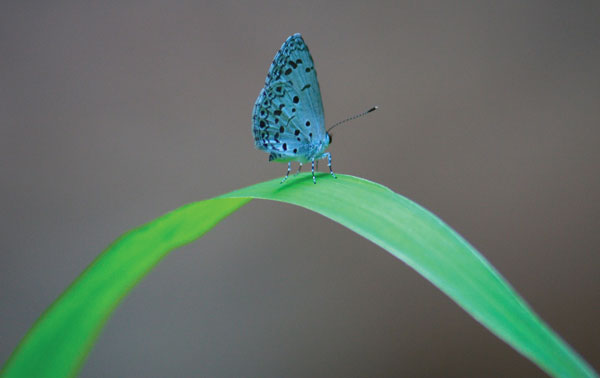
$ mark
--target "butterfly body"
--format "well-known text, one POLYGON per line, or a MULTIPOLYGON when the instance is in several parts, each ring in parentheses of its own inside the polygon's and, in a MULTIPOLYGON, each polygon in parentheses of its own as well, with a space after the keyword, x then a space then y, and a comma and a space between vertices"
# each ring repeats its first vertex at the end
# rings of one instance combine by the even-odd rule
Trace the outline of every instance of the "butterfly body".
POLYGON ((311 162, 313 169, 313 180, 316 184, 314 176, 314 161, 327 157, 331 174, 331 155, 325 152, 331 142, 331 136, 326 132, 324 114, 321 95, 313 60, 301 35, 296 33, 287 39, 277 53, 269 69, 264 86, 255 103, 252 116, 255 147, 269 153, 269 161, 288 162, 288 176, 293 160, 302 163, 311 162))

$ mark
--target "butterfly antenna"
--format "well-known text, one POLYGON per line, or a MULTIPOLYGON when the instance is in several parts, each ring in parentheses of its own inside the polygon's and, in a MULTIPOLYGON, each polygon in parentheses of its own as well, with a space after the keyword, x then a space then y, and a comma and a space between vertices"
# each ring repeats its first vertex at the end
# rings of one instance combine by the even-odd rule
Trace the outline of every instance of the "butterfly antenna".
POLYGON ((378 106, 373 106, 373 107, 366 111, 343 120, 336 123, 327 129, 327 132, 331 131, 331 130, 337 126, 349 121, 359 118, 365 115, 378 109, 378 106))

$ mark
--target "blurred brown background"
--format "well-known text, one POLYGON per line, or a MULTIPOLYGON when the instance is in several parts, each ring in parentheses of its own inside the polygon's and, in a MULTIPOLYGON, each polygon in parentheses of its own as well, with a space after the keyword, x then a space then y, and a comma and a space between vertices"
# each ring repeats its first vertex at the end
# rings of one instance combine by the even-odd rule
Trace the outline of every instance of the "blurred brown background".
MULTIPOLYGON (((536 311, 596 368, 600 370, 600 232, 600 5, 597 1, 329 2, 305 0, 248 2, 31 2, 3 1, 0 7, 0 250, 0 365, 39 315, 94 258, 121 233, 181 205, 282 175, 286 165, 267 162, 267 154, 253 149, 250 114, 274 54, 289 34, 301 31, 312 52, 318 71, 328 125, 377 103, 380 111, 337 129, 331 150, 336 172, 356 175, 379 182, 427 207, 460 232, 496 266, 536 311)), ((127 297, 108 323, 82 372, 82 377, 169 376, 239 377, 420 377, 543 376, 543 372, 483 328, 423 278, 384 251, 327 219, 292 206, 255 201, 223 222, 201 240, 171 254, 127 297)))

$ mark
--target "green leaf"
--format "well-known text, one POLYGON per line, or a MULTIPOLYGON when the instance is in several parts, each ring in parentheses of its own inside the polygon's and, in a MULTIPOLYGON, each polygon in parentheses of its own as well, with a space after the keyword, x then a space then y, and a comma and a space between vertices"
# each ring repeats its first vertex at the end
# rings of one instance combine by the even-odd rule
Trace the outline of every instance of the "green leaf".
POLYGON ((336 180, 324 174, 319 175, 317 185, 313 185, 310 174, 302 174, 280 186, 278 178, 211 199, 183 206, 121 236, 90 265, 41 316, 15 350, 0 373, 1 377, 24 377, 43 376, 62 377, 76 375, 108 318, 125 295, 164 257, 173 249, 196 240, 223 219, 254 198, 286 202, 307 208, 338 222, 375 243, 406 263, 430 281, 491 331, 550 374, 556 376, 597 376, 590 366, 584 361, 534 313, 494 268, 467 242, 438 218, 420 206, 382 186, 360 178, 342 175, 336 180))

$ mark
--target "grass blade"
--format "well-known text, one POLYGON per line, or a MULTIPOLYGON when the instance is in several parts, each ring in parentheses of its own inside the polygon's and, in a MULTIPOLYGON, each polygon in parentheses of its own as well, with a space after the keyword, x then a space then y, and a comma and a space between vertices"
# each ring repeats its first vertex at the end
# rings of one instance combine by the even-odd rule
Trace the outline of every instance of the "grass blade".
POLYGON ((136 284, 163 258, 172 250, 195 240, 211 229, 224 218, 251 200, 239 198, 224 200, 207 200, 186 205, 122 235, 94 260, 82 273, 39 318, 20 343, 0 372, 0 377, 71 377, 76 375, 106 322, 119 303, 136 284))
POLYGON ((382 186, 360 178, 342 175, 336 180, 324 174, 319 175, 317 186, 313 184, 309 174, 302 174, 280 186, 278 179, 251 186, 216 198, 187 205, 127 233, 116 241, 94 261, 39 319, 22 341, 0 373, 4 377, 31 376, 71 376, 76 374, 109 316, 121 300, 170 250, 199 238, 221 220, 254 198, 287 202, 315 211, 349 228, 380 246, 409 265, 430 281, 491 331, 550 374, 556 376, 597 376, 590 366, 539 318, 490 264, 460 236, 438 218, 418 205, 382 186))

